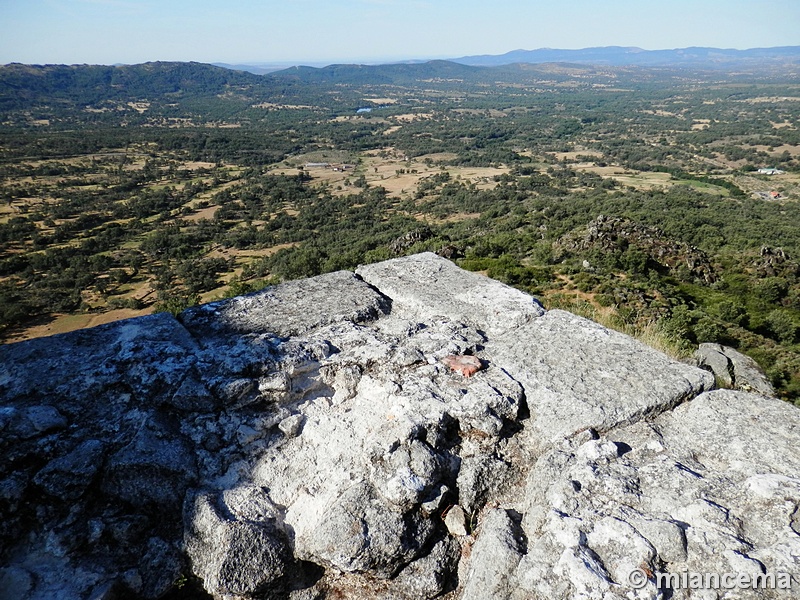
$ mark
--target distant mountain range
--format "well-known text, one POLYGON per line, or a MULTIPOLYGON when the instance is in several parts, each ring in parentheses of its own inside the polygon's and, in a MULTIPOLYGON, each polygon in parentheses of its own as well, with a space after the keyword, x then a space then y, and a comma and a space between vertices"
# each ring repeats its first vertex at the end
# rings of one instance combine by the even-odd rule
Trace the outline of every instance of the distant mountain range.
POLYGON ((518 63, 530 63, 535 64, 561 62, 580 64, 619 66, 663 66, 676 67, 685 66, 707 68, 728 68, 738 65, 749 65, 755 63, 800 63, 800 46, 761 48, 742 50, 699 47, 665 50, 646 50, 634 47, 609 46, 572 50, 556 49, 516 50, 500 55, 486 55, 470 56, 452 59, 452 62, 475 66, 497 66, 518 63))
POLYGON ((435 60, 422 63, 400 63, 381 65, 331 65, 320 68, 305 66, 299 66, 275 72, 267 76, 275 78, 287 78, 308 83, 387 84, 405 84, 426 79, 461 80, 465 79, 480 80, 482 75, 495 76, 496 69, 489 70, 450 61, 435 60))
POLYGON ((575 50, 542 49, 529 51, 519 50, 496 56, 484 55, 449 60, 417 61, 376 65, 341 64, 324 66, 296 66, 276 71, 264 64, 250 68, 245 65, 215 66, 197 63, 158 62, 135 65, 0 65, 0 112, 36 106, 76 106, 78 111, 87 106, 100 106, 105 102, 127 102, 143 99, 168 105, 203 98, 218 104, 226 97, 231 102, 247 103, 241 95, 246 93, 260 98, 316 95, 314 103, 324 105, 328 96, 324 90, 331 85, 433 85, 440 89, 455 89, 465 85, 530 84, 545 79, 550 82, 571 80, 576 70, 596 78, 613 77, 605 71, 615 69, 615 81, 622 77, 638 80, 637 72, 655 67, 671 77, 684 77, 684 68, 692 71, 725 70, 729 73, 781 81, 800 80, 800 46, 743 50, 725 50, 708 48, 650 51, 634 48, 610 47, 575 50))
MULTIPOLYGON (((706 69, 728 69, 742 67, 752 68, 761 65, 778 66, 784 64, 800 65, 800 46, 758 48, 743 50, 696 47, 662 50, 646 50, 635 47, 608 46, 573 50, 544 48, 533 50, 516 50, 500 55, 479 55, 448 59, 448 61, 470 66, 503 66, 513 64, 569 63, 574 64, 604 66, 684 67, 706 69)), ((266 74, 293 67, 287 63, 268 63, 236 64, 214 63, 217 66, 259 74, 266 74)), ((408 60, 398 64, 439 63, 443 61, 408 60)), ((317 68, 327 66, 322 61, 303 65, 317 68)), ((374 62, 369 66, 380 66, 374 62)))
MULTIPOLYGON (((220 67, 231 70, 244 71, 259 75, 267 74, 297 66, 297 63, 291 62, 283 62, 281 63, 261 63, 241 64, 219 63, 210 63, 214 66, 220 67)), ((314 62, 312 63, 304 63, 306 67, 323 67, 329 65, 329 62, 314 62)))

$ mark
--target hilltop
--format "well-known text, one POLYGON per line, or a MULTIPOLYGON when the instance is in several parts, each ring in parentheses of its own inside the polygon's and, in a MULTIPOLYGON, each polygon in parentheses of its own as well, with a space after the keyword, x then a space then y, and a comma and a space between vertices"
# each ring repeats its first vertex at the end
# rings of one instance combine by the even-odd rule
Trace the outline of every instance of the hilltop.
MULTIPOLYGON (((0 445, 5 459, 0 466, 0 590, 10 600, 99 598, 332 599, 491 599, 656 598, 666 591, 661 574, 734 573, 763 582, 751 597, 789 598, 800 546, 796 509, 800 499, 796 445, 800 409, 767 395, 717 388, 712 373, 672 359, 627 336, 561 310, 545 311, 533 297, 426 253, 269 287, 258 293, 195 307, 177 315, 151 315, 57 336, 0 347, 0 445)), ((691 598, 697 584, 681 587, 672 582, 672 598, 691 598)))

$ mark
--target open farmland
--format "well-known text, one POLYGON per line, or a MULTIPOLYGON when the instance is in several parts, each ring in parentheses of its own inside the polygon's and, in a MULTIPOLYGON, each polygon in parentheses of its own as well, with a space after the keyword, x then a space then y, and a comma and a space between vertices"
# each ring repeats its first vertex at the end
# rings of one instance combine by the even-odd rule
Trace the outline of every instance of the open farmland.
POLYGON ((736 73, 547 65, 493 69, 441 63, 360 68, 296 69, 263 77, 201 65, 161 63, 145 72, 122 66, 128 87, 102 91, 101 86, 46 87, 67 71, 91 81, 97 67, 0 67, 0 86, 30 86, 26 100, 8 94, 0 108, 0 332, 6 342, 60 332, 160 310, 179 312, 191 304, 251 291, 280 280, 303 277, 424 250, 436 251, 460 264, 539 295, 548 306, 562 306, 658 343, 675 355, 687 354, 698 342, 715 341, 736 346, 759 361, 786 398, 800 395, 800 265, 800 81, 778 69, 736 73))

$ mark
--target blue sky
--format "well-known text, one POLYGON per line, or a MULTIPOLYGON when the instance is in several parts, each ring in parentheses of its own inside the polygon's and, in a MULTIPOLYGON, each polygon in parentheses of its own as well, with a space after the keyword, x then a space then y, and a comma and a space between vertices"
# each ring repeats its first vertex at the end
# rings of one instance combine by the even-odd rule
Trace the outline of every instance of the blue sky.
POLYGON ((473 0, 171 0, 0 0, 0 62, 113 64, 165 60, 241 63, 375 62, 386 60, 456 57, 474 54, 500 54, 514 49, 569 48, 614 45, 659 49, 698 46, 741 48, 800 45, 800 0, 496 0, 490 3, 473 0))

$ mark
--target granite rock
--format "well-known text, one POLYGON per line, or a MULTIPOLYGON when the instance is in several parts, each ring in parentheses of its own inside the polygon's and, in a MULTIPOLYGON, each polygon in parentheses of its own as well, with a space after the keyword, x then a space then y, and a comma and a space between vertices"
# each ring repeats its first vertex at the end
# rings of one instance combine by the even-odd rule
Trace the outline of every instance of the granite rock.
MULTIPOLYGON (((440 597, 456 599, 690 598, 696 590, 659 590, 655 573, 800 573, 800 459, 796 447, 800 418, 797 408, 771 397, 766 386, 753 393, 716 389, 713 373, 672 359, 624 335, 560 310, 546 312, 532 297, 427 253, 268 288, 261 292, 190 309, 178 317, 160 314, 0 347, 0 575, 0 596, 22 600, 139 598, 149 600, 175 593, 222 600, 357 598, 405 600, 440 597), (640 569, 644 579, 635 590, 629 577, 640 569)), ((713 349, 733 383, 756 380, 734 365, 747 363, 724 349, 713 349)), ((780 589, 753 595, 788 599, 792 593, 780 589)))

